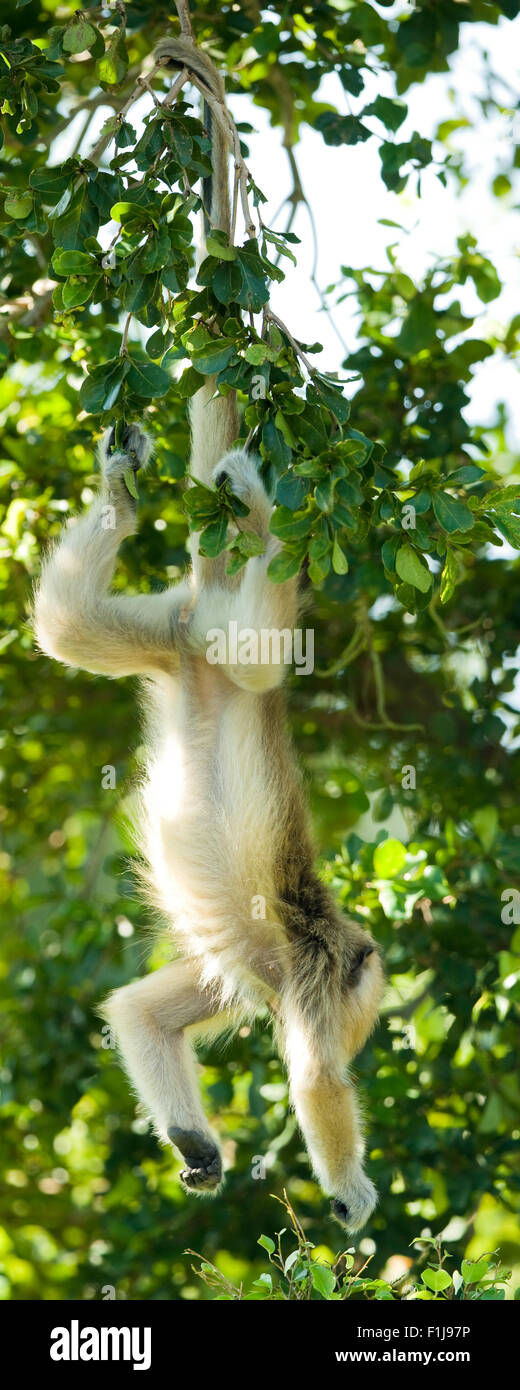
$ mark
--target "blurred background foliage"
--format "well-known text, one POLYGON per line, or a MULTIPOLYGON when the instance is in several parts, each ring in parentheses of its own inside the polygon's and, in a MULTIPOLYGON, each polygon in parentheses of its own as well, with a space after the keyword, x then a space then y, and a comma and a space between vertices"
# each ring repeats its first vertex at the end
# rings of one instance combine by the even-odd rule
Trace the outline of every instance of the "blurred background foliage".
MULTIPOLYGON (((520 475, 502 406, 492 427, 470 429, 464 414, 471 371, 487 356, 516 357, 518 322, 472 333, 473 320, 445 295, 470 277, 483 305, 501 288, 494 268, 469 236, 418 285, 408 278, 391 252, 384 273, 347 267, 330 300, 355 292, 359 303, 358 340, 342 365, 363 377, 353 388, 349 427, 387 447, 376 499, 352 495, 356 525, 348 527, 348 573, 341 562, 319 569, 308 624, 316 629, 316 670, 289 682, 292 724, 309 785, 321 870, 348 910, 369 923, 385 954, 388 982, 381 1024, 356 1064, 369 1122, 368 1168, 380 1191, 380 1205, 356 1249, 354 1270, 371 1257, 370 1272, 393 1279, 412 1272, 419 1234, 438 1236, 457 1261, 499 1248, 518 1283, 520 1099, 516 1064, 520 970, 519 726, 515 660, 519 634, 518 564, 520 475), (406 461, 423 479, 413 546, 430 557, 436 592, 404 583, 395 598, 395 556, 406 461), (492 546, 483 522, 444 525, 430 495, 456 469, 470 513, 504 481, 509 489, 492 546)), ((132 782, 143 758, 134 686, 62 669, 36 653, 28 620, 30 591, 42 550, 67 515, 88 502, 95 484, 92 416, 77 406, 85 366, 118 356, 122 321, 117 295, 62 316, 46 284, 54 243, 47 221, 30 228, 23 198, 31 171, 52 162, 52 143, 79 99, 85 104, 85 134, 101 99, 120 108, 143 59, 175 16, 166 6, 140 3, 124 6, 83 9, 103 34, 99 51, 78 51, 62 31, 77 22, 72 5, 34 0, 13 10, 4 45, 25 36, 64 69, 36 114, 34 71, 17 84, 23 114, 6 109, 2 175, 12 192, 0 225, 0 326, 2 703, 7 715, 2 740, 1 1148, 0 1291, 5 1298, 201 1299, 212 1292, 192 1274, 186 1247, 202 1251, 234 1283, 252 1281, 265 1264, 257 1239, 282 1224, 270 1194, 287 1190, 309 1240, 332 1260, 343 1240, 313 1179, 287 1100, 286 1078, 263 1024, 201 1050, 203 1093, 230 1166, 225 1192, 216 1202, 189 1201, 178 1184, 176 1160, 159 1148, 136 1108, 94 1009, 106 992, 169 957, 168 939, 150 935, 150 915, 136 894, 131 865, 132 782)), ((347 95, 360 97, 364 66, 394 71, 396 94, 448 67, 463 21, 514 22, 518 4, 420 3, 399 22, 386 4, 191 6, 197 38, 213 41, 233 71, 233 87, 267 108, 292 148, 305 121, 338 145, 368 138, 317 98, 321 79, 337 68, 347 95), (286 77, 296 98, 288 122, 286 77)), ((139 535, 123 547, 116 583, 120 590, 155 589, 183 570, 187 529, 180 484, 188 447, 185 400, 172 387, 149 410, 158 461, 141 494, 139 535)), ((382 175, 389 188, 430 161, 432 152, 418 145, 382 158, 382 175)), ((439 136, 434 149, 440 177, 460 187, 465 169, 439 136)), ((509 165, 500 149, 497 201, 514 183, 519 151, 511 144, 509 165)), ((398 115, 392 102, 380 112, 392 150, 398 115)), ((292 451, 284 438, 278 472, 287 471, 292 451)), ((29 69, 35 56, 18 49, 29 69)))

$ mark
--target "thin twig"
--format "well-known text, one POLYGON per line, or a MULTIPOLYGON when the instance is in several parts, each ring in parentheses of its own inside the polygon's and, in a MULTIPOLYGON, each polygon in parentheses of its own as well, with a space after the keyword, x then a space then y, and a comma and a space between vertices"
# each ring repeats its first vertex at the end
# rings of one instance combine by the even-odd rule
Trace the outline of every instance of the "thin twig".
POLYGON ((296 354, 303 362, 310 376, 314 375, 316 369, 307 357, 297 340, 294 338, 285 324, 268 306, 264 310, 264 317, 266 321, 270 321, 276 324, 276 325, 287 338, 296 354))
POLYGON ((348 644, 341 654, 339 658, 326 668, 315 668, 314 674, 320 678, 325 678, 334 676, 353 661, 356 657, 366 646, 367 642, 366 635, 360 626, 357 626, 348 644))
POLYGON ((119 355, 124 357, 127 353, 127 344, 130 325, 133 315, 131 311, 127 316, 125 323, 119 355))

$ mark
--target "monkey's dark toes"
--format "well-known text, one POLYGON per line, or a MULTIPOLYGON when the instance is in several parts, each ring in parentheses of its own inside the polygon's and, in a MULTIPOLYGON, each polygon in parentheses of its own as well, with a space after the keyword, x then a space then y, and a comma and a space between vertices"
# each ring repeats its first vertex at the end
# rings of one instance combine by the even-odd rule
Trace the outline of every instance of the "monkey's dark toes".
POLYGON ((214 1164, 209 1167, 195 1168, 189 1168, 181 1171, 180 1176, 182 1183, 188 1191, 212 1190, 219 1186, 222 1176, 220 1158, 218 1154, 214 1164))
MULTIPOLYGON (((135 427, 129 425, 124 427, 120 448, 125 449, 127 448, 131 440, 133 431, 135 427)), ((108 442, 108 451, 112 453, 116 445, 116 429, 114 425, 110 431, 108 442)))
POLYGON ((230 477, 229 473, 222 469, 215 477, 215 484, 217 488, 221 487, 226 481, 230 481, 230 477))
POLYGON ((124 427, 120 443, 116 445, 116 427, 112 427, 108 436, 106 448, 107 455, 110 456, 115 452, 127 454, 134 470, 146 465, 150 454, 150 445, 146 435, 138 425, 130 424, 124 427))
POLYGON ((349 1209, 343 1201, 336 1197, 331 1204, 331 1213, 340 1223, 348 1228, 349 1220, 349 1209))
POLYGON ((181 1181, 188 1190, 210 1190, 218 1186, 222 1177, 222 1167, 220 1154, 212 1139, 197 1130, 186 1130, 173 1126, 168 1129, 168 1136, 173 1144, 178 1148, 186 1162, 187 1168, 181 1171, 181 1181))

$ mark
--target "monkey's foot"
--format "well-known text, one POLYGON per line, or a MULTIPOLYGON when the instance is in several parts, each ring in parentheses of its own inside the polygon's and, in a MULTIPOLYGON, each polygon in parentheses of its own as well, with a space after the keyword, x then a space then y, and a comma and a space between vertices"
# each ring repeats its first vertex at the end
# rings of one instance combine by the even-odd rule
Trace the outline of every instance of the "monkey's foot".
POLYGON ((350 1232, 354 1232, 362 1228, 367 1222, 377 1203, 377 1193, 373 1184, 364 1173, 360 1173, 342 1185, 342 1195, 334 1198, 331 1207, 332 1215, 350 1232))
POLYGON ((188 1167, 180 1172, 180 1179, 189 1191, 211 1191, 218 1187, 222 1179, 222 1166, 220 1154, 213 1141, 199 1130, 186 1130, 173 1126, 168 1129, 168 1137, 179 1150, 188 1167))
POLYGON ((111 455, 115 452, 122 454, 131 459, 135 456, 135 462, 140 467, 145 466, 150 456, 151 448, 149 440, 145 432, 137 424, 131 424, 124 428, 121 447, 116 448, 115 427, 109 429, 106 444, 107 455, 111 455))
POLYGON ((105 432, 99 449, 102 472, 109 483, 119 479, 123 480, 131 497, 135 499, 138 495, 134 487, 129 489, 125 474, 129 473, 135 476, 139 469, 145 469, 151 457, 151 445, 147 435, 137 424, 131 424, 124 428, 121 445, 116 445, 116 434, 115 427, 109 427, 105 432))
POLYGON ((242 501, 251 510, 246 525, 246 529, 250 526, 261 531, 268 531, 272 505, 259 475, 254 458, 243 449, 237 448, 223 456, 213 471, 214 486, 219 487, 228 480, 234 495, 242 501))

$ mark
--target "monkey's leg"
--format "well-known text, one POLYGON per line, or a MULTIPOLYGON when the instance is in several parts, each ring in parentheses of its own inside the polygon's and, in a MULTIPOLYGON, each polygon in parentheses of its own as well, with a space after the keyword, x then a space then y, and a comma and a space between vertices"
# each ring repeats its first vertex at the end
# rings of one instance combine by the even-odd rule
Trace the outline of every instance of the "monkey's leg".
POLYGON ((65 528, 58 544, 45 561, 34 605, 35 628, 38 641, 44 651, 68 664, 97 673, 118 676, 172 669, 176 663, 173 637, 175 614, 190 597, 187 585, 155 595, 121 597, 110 594, 109 588, 120 543, 136 529, 136 506, 124 482, 124 472, 146 465, 150 450, 146 436, 134 425, 127 432, 123 451, 111 452, 111 430, 107 432, 100 448, 103 481, 100 492, 87 513, 71 526, 65 528))
POLYGON ((213 991, 199 988, 193 968, 186 961, 177 961, 158 970, 142 980, 114 992, 105 1002, 100 1011, 113 1027, 125 1066, 137 1093, 151 1112, 159 1138, 171 1140, 180 1151, 187 1165, 180 1177, 189 1190, 210 1192, 220 1184, 222 1175, 221 1159, 217 1145, 209 1130, 199 1096, 193 1052, 185 1030, 214 1017, 221 1009, 213 991))
POLYGON ((303 1019, 295 1013, 286 1020, 286 1054, 289 1068, 291 1095, 296 1113, 314 1169, 324 1190, 335 1197, 331 1208, 336 1218, 352 1232, 364 1226, 376 1205, 377 1195, 374 1185, 364 1172, 362 1167, 364 1147, 355 1093, 352 1084, 343 1080, 344 1058, 339 1037, 336 1061, 333 1046, 324 1029, 319 1037, 317 1028, 310 1029, 303 1019))

